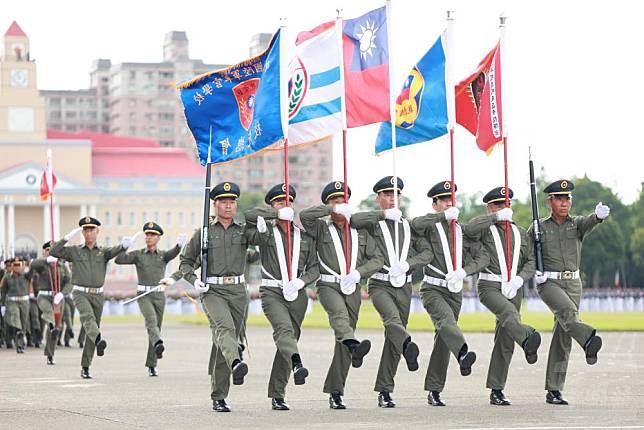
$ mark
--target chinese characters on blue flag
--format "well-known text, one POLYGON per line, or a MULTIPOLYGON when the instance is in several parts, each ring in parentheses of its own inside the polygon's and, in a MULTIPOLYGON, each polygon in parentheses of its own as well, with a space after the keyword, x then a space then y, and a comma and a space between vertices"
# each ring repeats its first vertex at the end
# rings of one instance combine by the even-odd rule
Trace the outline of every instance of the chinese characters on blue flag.
POLYGON ((186 120, 195 139, 199 158, 202 165, 209 163, 215 164, 235 161, 248 157, 281 141, 284 137, 281 120, 280 97, 280 32, 278 31, 274 36, 267 50, 260 55, 226 68, 201 75, 179 84, 186 120), (209 148, 211 144, 211 153, 209 158, 209 148))
MULTIPOLYGON (((445 67, 446 58, 444 47, 444 39, 442 35, 410 72, 396 101, 396 140, 397 146, 405 146, 431 140, 446 134, 448 121, 447 110, 445 67)), ((391 134, 391 122, 381 123, 381 125, 376 142, 376 153, 392 149, 391 134)))

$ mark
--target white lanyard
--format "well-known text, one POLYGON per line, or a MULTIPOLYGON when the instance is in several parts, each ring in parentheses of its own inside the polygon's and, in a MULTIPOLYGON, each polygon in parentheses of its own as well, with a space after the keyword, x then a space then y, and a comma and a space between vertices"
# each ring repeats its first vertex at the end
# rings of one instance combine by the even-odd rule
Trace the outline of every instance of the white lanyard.
MULTIPOLYGON (((505 256, 499 233, 495 225, 489 227, 494 241, 501 271, 502 280, 506 281, 508 280, 507 265, 505 256)), ((512 277, 516 276, 521 245, 521 237, 518 228, 513 224, 510 225, 514 234, 514 246, 511 271, 512 277)))
MULTIPOLYGON (((388 226, 384 220, 378 222, 383 235, 387 251, 389 263, 392 266, 401 261, 406 261, 407 259, 410 243, 410 227, 408 222, 406 219, 402 219, 403 229, 404 234, 403 245, 401 251, 400 260, 396 254, 393 242, 388 226)), ((388 266, 382 266, 387 270, 389 270, 388 266)))
MULTIPOLYGON (((273 228, 273 235, 276 247, 277 256, 280 269, 281 279, 283 283, 289 280, 287 263, 282 239, 278 227, 274 225, 273 228)), ((297 278, 300 252, 300 229, 293 225, 294 233, 294 237, 292 253, 291 271, 294 278, 297 278)), ((266 274, 267 271, 263 270, 266 274)))

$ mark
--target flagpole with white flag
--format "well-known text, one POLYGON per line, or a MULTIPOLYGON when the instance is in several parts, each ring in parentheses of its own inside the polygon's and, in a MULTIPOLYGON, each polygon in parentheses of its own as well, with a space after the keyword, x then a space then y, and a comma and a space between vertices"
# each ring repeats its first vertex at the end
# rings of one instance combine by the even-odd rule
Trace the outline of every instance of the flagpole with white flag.
MULTIPOLYGON (((392 151, 393 188, 394 194, 394 208, 399 209, 398 198, 399 194, 397 185, 398 179, 396 167, 396 151, 397 147, 396 138, 396 111, 395 107, 396 95, 394 91, 395 80, 394 79, 392 53, 392 0, 386 0, 386 21, 388 49, 389 91, 389 100, 391 129, 392 151)), ((397 222, 395 222, 394 234, 394 244, 397 261, 389 263, 392 267, 400 259, 399 250, 399 227, 397 222)))
MULTIPOLYGON (((510 207, 508 181, 508 166, 507 143, 507 127, 506 114, 507 110, 504 102, 507 99, 505 95, 507 87, 504 83, 505 70, 504 65, 504 41, 506 16, 502 13, 499 18, 499 24, 500 36, 499 49, 496 55, 500 55, 501 73, 501 124, 503 144, 504 172, 505 204, 506 209, 510 207)), ((507 282, 509 282, 512 276, 511 269, 512 265, 511 250, 511 234, 510 221, 505 221, 506 239, 506 250, 507 276, 507 282)))
MULTIPOLYGON (((455 90, 453 78, 453 61, 454 45, 453 41, 454 11, 447 10, 447 28, 445 34, 446 42, 445 69, 447 107, 448 119, 448 127, 450 143, 451 177, 451 201, 452 207, 456 207, 455 198, 455 169, 454 142, 455 138, 454 134, 455 124, 455 90)), ((456 220, 450 221, 452 233, 452 255, 453 271, 457 270, 456 230, 456 220)))

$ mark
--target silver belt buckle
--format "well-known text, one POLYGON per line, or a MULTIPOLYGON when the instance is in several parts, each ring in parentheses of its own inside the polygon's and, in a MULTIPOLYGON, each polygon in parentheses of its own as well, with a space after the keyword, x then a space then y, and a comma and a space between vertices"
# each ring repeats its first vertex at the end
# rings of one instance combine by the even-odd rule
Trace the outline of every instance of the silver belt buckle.
POLYGON ((235 284, 235 276, 226 276, 224 277, 223 278, 223 283, 224 285, 228 285, 235 284))
POLYGON ((572 280, 574 275, 572 271, 565 271, 563 272, 562 273, 562 279, 567 280, 572 280))

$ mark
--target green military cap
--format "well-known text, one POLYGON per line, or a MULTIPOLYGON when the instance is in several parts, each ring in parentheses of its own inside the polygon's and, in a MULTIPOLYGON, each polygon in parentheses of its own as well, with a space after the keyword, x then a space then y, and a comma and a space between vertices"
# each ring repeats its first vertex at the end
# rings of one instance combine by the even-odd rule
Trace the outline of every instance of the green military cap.
POLYGON ((42 249, 45 250, 49 250, 51 247, 51 241, 49 241, 45 242, 42 246, 42 249))
POLYGON ((151 233, 155 234, 162 235, 164 234, 163 229, 157 223, 150 221, 144 224, 142 229, 144 233, 151 233))
MULTIPOLYGON (((489 203, 504 202, 506 194, 505 191, 505 187, 496 187, 488 192, 483 198, 483 203, 489 203)), ((513 192, 511 188, 509 188, 509 199, 513 199, 513 192)))
MULTIPOLYGON (((323 203, 327 203, 329 199, 339 196, 344 196, 345 187, 343 182, 339 181, 334 181, 336 182, 331 182, 325 186, 321 194, 321 199, 323 203)), ((349 186, 347 189, 347 196, 350 197, 351 195, 351 190, 349 186)))
POLYGON ((79 226, 84 228, 87 227, 97 227, 101 225, 100 221, 93 217, 87 216, 80 219, 78 225, 79 223, 79 226))
MULTIPOLYGON (((389 191, 394 191, 394 176, 386 176, 381 179, 377 181, 373 188, 374 193, 379 194, 377 193, 389 191)), ((399 177, 397 177, 397 188, 400 193, 404 187, 403 180, 399 177)))
MULTIPOLYGON (((274 201, 280 199, 286 199, 286 185, 283 183, 274 186, 266 193, 265 198, 265 203, 270 205, 274 201)), ((289 197, 291 202, 295 200, 296 195, 296 191, 293 186, 289 185, 289 197)))
MULTIPOLYGON (((442 181, 438 183, 431 187, 427 194, 428 198, 436 198, 448 196, 451 196, 451 181, 447 180, 446 181, 442 181)), ((454 192, 456 192, 458 187, 454 183, 454 192)))
POLYGON ((240 197, 240 189, 238 185, 232 182, 222 182, 213 187, 210 192, 210 197, 212 200, 216 200, 220 198, 234 198, 236 199, 240 197))
POLYGON ((550 195, 571 194, 574 189, 574 185, 572 181, 564 179, 562 179, 554 182, 545 187, 544 192, 550 195))

